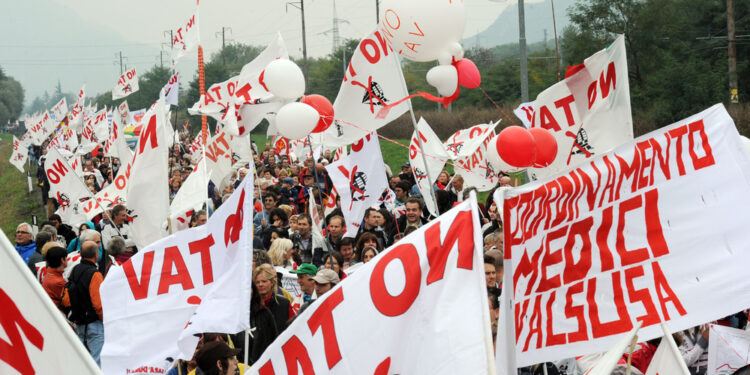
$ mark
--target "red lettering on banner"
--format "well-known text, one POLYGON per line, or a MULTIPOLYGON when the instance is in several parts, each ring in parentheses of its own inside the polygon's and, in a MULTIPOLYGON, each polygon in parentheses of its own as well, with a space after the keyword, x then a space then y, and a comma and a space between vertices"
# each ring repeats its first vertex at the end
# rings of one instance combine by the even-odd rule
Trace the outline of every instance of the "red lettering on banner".
POLYGON ((122 266, 129 285, 135 300, 143 299, 147 297, 155 254, 154 251, 148 251, 143 256, 143 262, 141 268, 141 278, 139 282, 131 260, 126 261, 122 266))
POLYGON ((563 273, 563 282, 567 284, 584 279, 588 273, 592 265, 591 242, 589 234, 593 226, 593 218, 589 217, 571 225, 563 251, 565 259, 565 267, 563 273), (581 242, 580 251, 580 260, 575 263, 573 252, 574 247, 576 243, 576 237, 580 238, 581 242))
POLYGON ((234 243, 238 241, 242 228, 244 213, 244 208, 245 190, 243 189, 240 195, 239 201, 236 212, 228 217, 225 224, 224 238, 225 246, 227 246, 231 243, 234 243))
POLYGON ((570 286, 566 294, 565 315, 567 319, 576 318, 578 325, 578 331, 567 334, 567 339, 569 343, 571 343, 588 340, 586 321, 584 315, 584 305, 573 305, 573 296, 582 293, 584 288, 584 282, 581 281, 571 286, 570 286))
POLYGON ((249 103, 252 101, 252 97, 250 96, 249 92, 252 88, 252 86, 248 83, 246 83, 236 91, 236 96, 238 97, 242 97, 244 103, 249 103))
POLYGON ((536 290, 537 293, 544 292, 557 287, 561 286, 561 281, 559 273, 555 275, 549 279, 547 272, 547 267, 562 263, 562 250, 559 248, 551 252, 550 242, 563 238, 566 234, 568 227, 557 228, 558 229, 547 234, 546 238, 544 241, 544 252, 541 261, 541 278, 538 286, 536 290))
POLYGON ((428 141, 427 139, 421 131, 418 132, 419 139, 416 138, 418 137, 413 136, 412 139, 409 149, 409 155, 410 159, 415 159, 417 155, 420 139, 423 144, 427 142, 428 141))
POLYGON ((421 272, 419 256, 415 247, 411 244, 401 244, 384 253, 373 269, 370 280, 370 292, 373 303, 379 312, 387 316, 394 317, 405 313, 411 306, 418 295, 421 285, 421 272), (405 283, 403 291, 399 294, 395 296, 391 295, 387 288, 385 281, 385 268, 395 259, 399 259, 402 265, 405 277, 405 283))
POLYGON ((608 207, 602 211, 602 221, 596 235, 596 243, 599 248, 599 252, 601 264, 601 270, 602 272, 610 270, 614 268, 614 261, 611 250, 607 242, 608 236, 612 226, 613 214, 613 207, 608 207))
POLYGON ((614 297, 614 303, 619 319, 609 322, 602 323, 599 318, 598 305, 595 299, 597 279, 593 278, 588 280, 587 294, 586 295, 589 309, 588 312, 591 323, 593 337, 597 338, 616 334, 626 332, 632 329, 632 324, 625 301, 620 279, 620 271, 616 271, 611 274, 614 297))
POLYGON ((644 194, 645 202, 645 217, 648 243, 654 257, 660 257, 669 254, 669 250, 664 236, 658 209, 658 189, 654 188, 644 194))
POLYGON ((272 362, 270 359, 258 370, 259 374, 260 375, 275 375, 275 373, 272 362))
POLYGON ((325 352, 328 368, 332 369, 342 358, 337 339, 332 311, 344 300, 343 289, 339 288, 324 300, 318 308, 310 317, 307 323, 310 330, 314 336, 321 326, 323 335, 325 352))
POLYGON ((616 249, 620 257, 622 266, 626 266, 643 262, 649 258, 648 250, 645 247, 632 250, 626 249, 624 227, 625 229, 625 215, 630 211, 636 210, 642 206, 642 197, 639 195, 619 203, 618 209, 619 215, 616 236, 616 249))
POLYGON ((380 59, 380 50, 374 40, 367 38, 363 39, 359 46, 360 50, 362 54, 370 64, 376 64, 380 59))
POLYGON ((555 106, 558 108, 562 108, 564 111, 568 125, 569 127, 575 125, 574 117, 571 108, 571 104, 575 102, 575 99, 573 95, 568 96, 554 102, 555 106))
POLYGON ((604 69, 600 74, 599 81, 602 99, 607 98, 611 90, 616 90, 616 71, 614 62, 610 62, 607 67, 606 72, 606 77, 604 69))
POLYGON ((200 253, 203 276, 203 284, 206 285, 213 282, 213 273, 210 253, 210 249, 215 243, 212 235, 210 233, 208 236, 202 239, 188 243, 190 254, 200 253))
POLYGON ((670 138, 676 139, 676 160, 678 168, 679 175, 682 176, 686 174, 685 169, 684 162, 682 158, 682 141, 683 137, 688 133, 687 127, 683 126, 671 130, 666 133, 670 138))
POLYGON ((542 295, 538 294, 535 299, 534 304, 532 308, 532 314, 529 323, 529 332, 527 336, 523 351, 527 351, 531 340, 532 336, 536 335, 536 339, 537 337, 535 348, 541 348, 542 344, 542 324, 541 301, 542 295))
POLYGON ((554 334, 552 325, 553 321, 552 306, 555 301, 556 291, 551 291, 546 307, 546 346, 551 346, 564 344, 566 343, 565 334, 563 333, 558 334, 554 334))
POLYGON ((647 288, 636 290, 634 286, 633 279, 644 276, 644 271, 642 265, 624 270, 624 272, 629 299, 631 303, 641 302, 647 314, 636 318, 637 321, 642 321, 644 327, 660 323, 661 320, 647 288))
POLYGON ((556 119, 554 117, 547 106, 542 105, 539 110, 540 116, 540 123, 541 121, 540 127, 547 129, 551 131, 560 131, 562 130, 556 119))
POLYGON ((177 246, 166 247, 164 251, 164 257, 157 295, 164 294, 168 292, 171 285, 180 284, 183 290, 189 290, 194 288, 194 286, 186 265, 177 246), (172 270, 176 267, 176 274, 172 274, 172 270))
POLYGON ((32 345, 41 351, 44 346, 44 338, 37 328, 27 321, 15 303, 4 290, 0 287, 0 306, 3 306, 3 311, 0 315, 0 325, 8 338, 9 342, 0 339, 0 361, 7 363, 12 368, 23 375, 31 375, 36 373, 27 352, 21 332, 32 345))
POLYGON ((302 367, 302 373, 305 375, 314 375, 315 373, 309 354, 306 348, 296 335, 293 335, 286 343, 282 345, 282 350, 284 354, 286 364, 287 374, 292 375, 298 375, 298 362, 302 367))
POLYGON ((537 268, 538 270, 539 259, 543 252, 543 244, 538 250, 533 253, 531 260, 529 260, 528 251, 525 251, 521 259, 515 268, 513 278, 513 285, 518 285, 518 280, 522 277, 529 277, 526 290, 523 292, 525 296, 530 294, 538 276, 537 268))
POLYGON ((655 287, 661 308, 664 320, 668 321, 670 317, 666 307, 667 302, 671 302, 676 310, 677 310, 680 316, 686 315, 687 313, 682 304, 668 283, 665 276, 658 263, 653 261, 652 266, 654 277, 655 287))
POLYGON ((152 149, 158 148, 157 129, 157 121, 156 116, 154 113, 149 120, 148 125, 142 128, 141 132, 139 136, 138 144, 139 150, 138 154, 142 154, 144 152, 147 143, 150 143, 149 147, 152 149))
POLYGON ((706 133, 704 124, 702 120, 699 120, 688 125, 690 134, 688 138, 689 142, 689 152, 693 165, 695 171, 715 164, 715 160, 713 156, 711 147, 708 141, 708 138, 706 133), (701 139, 701 147, 705 155, 699 158, 696 153, 695 140, 694 136, 697 132, 701 139))
POLYGON ((427 249, 427 256, 430 267, 426 280, 426 286, 443 279, 448 256, 456 243, 458 243, 458 257, 457 268, 471 270, 474 253, 474 235, 473 220, 471 211, 460 211, 451 223, 449 228, 446 233, 445 240, 441 242, 441 232, 439 224, 431 226, 425 231, 425 242, 427 249))
POLYGON ((522 319, 523 316, 525 316, 529 305, 530 299, 525 299, 522 304, 517 302, 514 307, 515 315, 515 331, 516 335, 515 340, 517 344, 522 330, 525 325, 522 319))
POLYGON ((371 138, 371 134, 367 134, 365 137, 359 140, 351 145, 351 152, 359 152, 362 148, 364 145, 364 140, 369 141, 371 138))

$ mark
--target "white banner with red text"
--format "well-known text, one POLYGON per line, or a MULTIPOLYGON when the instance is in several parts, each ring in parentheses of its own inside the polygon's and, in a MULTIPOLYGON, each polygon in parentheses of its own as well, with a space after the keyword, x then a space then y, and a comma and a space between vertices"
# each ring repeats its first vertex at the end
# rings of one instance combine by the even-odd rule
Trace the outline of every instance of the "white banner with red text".
POLYGON ((498 355, 514 352, 518 366, 598 352, 612 345, 638 321, 643 321, 638 340, 647 340, 663 335, 658 323, 669 321, 673 330, 678 331, 734 313, 750 306, 750 281, 743 270, 750 261, 750 232, 745 228, 750 212, 737 207, 750 207, 750 158, 744 149, 732 120, 722 105, 716 105, 698 114, 627 143, 568 172, 507 191, 504 200, 505 276, 502 311, 510 313, 500 326, 515 332, 507 349, 498 349, 498 355))
POLYGON ((251 369, 251 373, 264 375, 296 372, 300 365, 304 374, 322 373, 339 374, 483 374, 494 372, 488 302, 483 272, 481 226, 476 215, 477 206, 475 196, 411 234, 361 267, 332 289, 321 296, 294 321, 267 349, 251 369))

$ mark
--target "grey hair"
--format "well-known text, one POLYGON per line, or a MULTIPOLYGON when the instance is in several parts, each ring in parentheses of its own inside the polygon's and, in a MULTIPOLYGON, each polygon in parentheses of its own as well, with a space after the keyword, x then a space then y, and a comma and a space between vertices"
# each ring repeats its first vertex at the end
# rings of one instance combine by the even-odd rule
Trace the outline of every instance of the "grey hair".
POLYGON ((109 245, 107 249, 108 254, 112 256, 116 256, 116 255, 124 253, 126 248, 125 240, 121 237, 117 236, 119 237, 114 237, 109 241, 109 245))
POLYGON ((101 235, 95 230, 91 229, 87 229, 83 231, 82 230, 80 237, 81 244, 82 243, 86 241, 94 241, 94 236, 97 235, 101 235))
POLYGON ((32 227, 29 223, 23 222, 18 225, 16 230, 18 231, 20 229, 25 226, 26 227, 28 232, 31 234, 32 240, 34 240, 33 228, 32 227))
POLYGON ((53 235, 53 237, 56 237, 57 235, 57 230, 55 226, 47 224, 48 225, 44 225, 41 229, 42 231, 46 231, 53 235))

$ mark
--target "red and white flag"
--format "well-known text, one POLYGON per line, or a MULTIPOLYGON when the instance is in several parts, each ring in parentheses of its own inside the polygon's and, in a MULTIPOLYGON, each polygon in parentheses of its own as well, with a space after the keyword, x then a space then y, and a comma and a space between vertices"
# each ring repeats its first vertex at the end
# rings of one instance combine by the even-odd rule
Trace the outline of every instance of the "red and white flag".
POLYGON ((13 152, 9 161, 13 165, 22 173, 24 172, 24 166, 27 160, 28 156, 28 147, 22 144, 20 140, 13 135, 13 152))
POLYGON ((125 127, 124 123, 122 122, 124 117, 120 111, 120 107, 116 107, 112 115, 112 124, 110 133, 104 145, 104 155, 119 158, 122 164, 129 163, 132 159, 133 153, 127 145, 125 140, 123 131, 125 127))
POLYGON ((312 230, 316 231, 319 234, 323 237, 324 220, 321 213, 318 209, 318 205, 315 200, 315 194, 310 190, 309 199, 309 206, 308 210, 313 222, 313 226, 312 230))
POLYGON ((352 145, 351 153, 346 157, 336 162, 329 164, 326 168, 333 184, 340 195, 342 208, 347 226, 345 237, 355 237, 362 221, 367 208, 377 204, 382 194, 388 186, 381 151, 376 133, 371 133, 352 145))
POLYGON ((478 207, 474 196, 403 239, 349 275, 331 290, 322 295, 293 321, 266 350, 249 371, 254 374, 287 374, 300 373, 365 374, 483 374, 494 373, 489 312, 482 256, 481 224, 473 213, 478 207))
POLYGON ((131 226, 134 233, 134 240, 138 248, 141 249, 162 238, 166 235, 166 223, 169 213, 168 153, 165 106, 162 98, 144 115, 143 124, 135 150, 130 178, 127 184, 127 198, 129 213, 133 218, 131 226))
POLYGON ((439 215, 436 202, 432 193, 433 185, 449 157, 440 140, 425 120, 422 117, 417 124, 417 131, 414 132, 409 146, 409 161, 419 189, 426 206, 431 214, 435 216, 439 215))
POLYGON ((536 103, 534 100, 530 102, 522 103, 513 111, 517 118, 519 118, 524 126, 524 127, 529 128, 531 127, 531 123, 533 120, 534 107, 536 103))
POLYGON ((597 155, 605 153, 620 145, 633 139, 633 129, 631 112, 628 74, 624 36, 620 35, 611 45, 586 59, 584 63, 569 70, 566 79, 550 87, 538 95, 536 99, 531 127, 541 127, 550 130, 557 140, 558 153, 552 164, 543 168, 529 168, 531 179, 538 179, 563 171, 569 170, 597 155))
POLYGON ((352 144, 362 138, 399 117, 409 110, 409 102, 405 101, 392 108, 384 118, 378 118, 378 112, 386 104, 391 104, 409 96, 397 55, 387 44, 385 35, 380 31, 375 31, 361 40, 352 57, 334 104, 335 119, 333 125, 323 133, 323 143, 327 146, 340 146, 352 144))
POLYGON ((170 218, 172 225, 173 231, 179 231, 188 228, 193 213, 201 208, 208 199, 208 185, 209 175, 206 166, 205 159, 201 159, 193 169, 191 173, 183 183, 170 205, 170 218))
POLYGON ((0 316, 0 330, 2 334, 0 356, 0 374, 60 374, 64 375, 85 374, 101 374, 99 368, 43 288, 34 278, 4 233, 0 232, 0 272, 3 276, 0 280, 0 305, 2 309, 0 316))
POLYGON ((205 332, 239 332, 249 328, 249 302, 251 297, 252 247, 251 231, 243 229, 252 227, 253 193, 253 174, 249 174, 230 198, 216 210, 205 225, 181 231, 145 247, 121 266, 110 270, 101 286, 101 294, 104 319, 105 342, 101 355, 103 372, 109 374, 125 374, 138 373, 139 369, 147 368, 149 373, 165 373, 177 359, 192 359, 198 340, 195 334, 205 332))
POLYGON ((125 100, 117 107, 120 113, 121 118, 121 122, 120 123, 123 127, 123 128, 128 126, 131 123, 130 118, 130 112, 128 104, 126 100, 125 100))
POLYGON ((614 344, 639 321, 644 322, 639 334, 640 342, 664 335, 659 322, 668 322, 674 331, 679 331, 741 311, 750 305, 750 280, 744 274, 750 259, 750 234, 743 224, 750 220, 750 211, 736 209, 750 205, 750 155, 745 151, 734 123, 724 107, 720 104, 688 118, 645 135, 598 156, 572 170, 496 194, 495 201, 504 200, 503 215, 505 270, 501 326, 510 340, 499 353, 515 355, 518 367, 597 352, 614 344))
POLYGON ((86 202, 94 197, 81 178, 69 164, 67 160, 59 153, 58 149, 52 149, 47 152, 44 167, 44 171, 50 186, 48 196, 58 201, 59 207, 56 213, 60 215, 64 222, 76 227, 81 223, 87 220, 83 208, 86 202))
POLYGON ((637 326, 633 327, 628 334, 624 335, 621 339, 594 364, 594 366, 587 370, 583 375, 610 375, 622 357, 638 339, 637 332, 643 323, 638 323, 637 326))
POLYGON ((750 357, 747 356, 750 351, 750 331, 721 326, 720 325, 709 325, 709 341, 708 354, 707 375, 733 375, 737 370, 750 364, 750 357))
POLYGON ((51 108, 51 111, 54 116, 55 120, 59 122, 63 120, 63 116, 64 118, 66 116, 68 112, 68 108, 67 104, 66 99, 64 96, 60 101, 51 108))
POLYGON ((112 91, 112 99, 117 100, 125 97, 139 90, 139 83, 135 67, 125 72, 119 77, 113 90, 112 91))
POLYGON ((45 140, 49 137, 56 128, 58 124, 55 120, 53 120, 49 114, 49 112, 45 112, 44 114, 40 116, 35 118, 30 127, 28 128, 32 135, 31 139, 31 143, 37 146, 41 146, 45 140))
POLYGON ((207 168, 211 173, 211 179, 216 186, 220 186, 223 179, 230 175, 232 171, 233 157, 230 143, 232 136, 228 134, 222 129, 217 132, 213 137, 207 140, 205 152, 207 168))
POLYGON ((172 48, 172 66, 176 65, 180 58, 200 44, 199 17, 198 7, 196 7, 195 13, 189 16, 186 21, 177 28, 173 33, 172 48))
POLYGON ((165 99, 166 104, 178 106, 179 88, 179 72, 175 72, 170 78, 166 85, 162 88, 163 95, 165 99))
POLYGON ((487 150, 490 143, 495 134, 494 130, 499 122, 476 125, 467 129, 460 130, 452 135, 444 144, 445 149, 452 157, 456 161, 455 166, 455 172, 464 178, 464 186, 470 186, 475 187, 480 191, 488 191, 495 187, 498 181, 497 173, 494 168, 489 162, 487 158, 487 150))

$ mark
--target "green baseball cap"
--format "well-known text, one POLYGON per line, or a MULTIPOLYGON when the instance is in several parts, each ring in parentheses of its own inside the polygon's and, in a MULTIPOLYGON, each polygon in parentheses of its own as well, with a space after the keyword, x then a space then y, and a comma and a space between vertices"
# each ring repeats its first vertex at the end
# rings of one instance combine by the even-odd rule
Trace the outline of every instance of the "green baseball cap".
POLYGON ((290 271, 291 273, 300 274, 306 274, 312 276, 316 276, 318 271, 317 267, 312 264, 306 263, 301 264, 298 269, 290 271))

